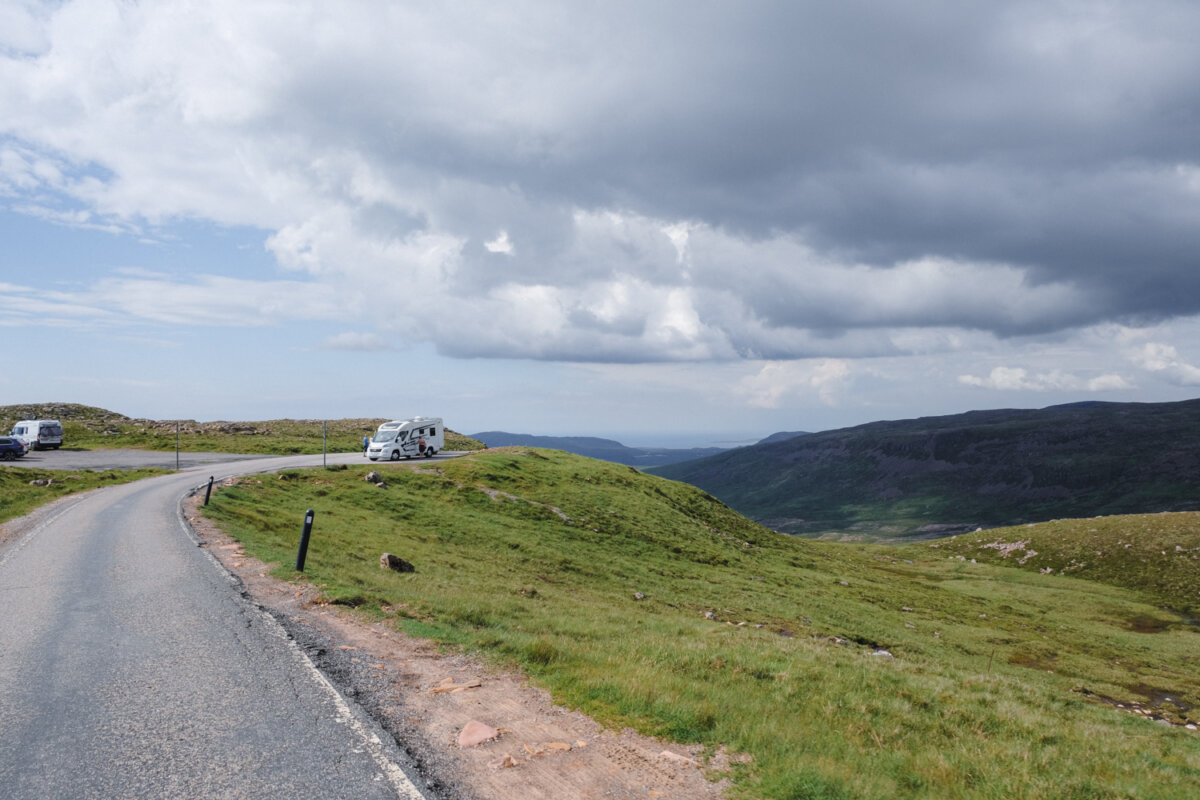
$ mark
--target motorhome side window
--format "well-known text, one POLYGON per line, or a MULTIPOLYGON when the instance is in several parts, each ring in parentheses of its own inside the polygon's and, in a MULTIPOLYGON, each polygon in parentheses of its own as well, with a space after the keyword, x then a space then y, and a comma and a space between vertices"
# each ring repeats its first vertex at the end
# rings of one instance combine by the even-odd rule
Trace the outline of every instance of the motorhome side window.
POLYGON ((435 436, 436 434, 436 428, 434 427, 430 429, 430 436, 435 436))

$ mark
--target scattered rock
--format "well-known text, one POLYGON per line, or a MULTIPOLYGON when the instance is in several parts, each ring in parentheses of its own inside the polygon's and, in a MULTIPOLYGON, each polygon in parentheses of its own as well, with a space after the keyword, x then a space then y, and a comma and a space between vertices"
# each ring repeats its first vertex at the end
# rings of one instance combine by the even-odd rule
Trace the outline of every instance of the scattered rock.
POLYGON ((488 763, 488 768, 497 769, 511 768, 516 766, 516 762, 510 753, 505 753, 504 755, 489 762, 488 763))
POLYGON ((642 592, 638 591, 639 592, 635 592, 633 596, 635 600, 644 600, 646 596, 642 592))
POLYGON ((380 564, 381 568, 403 573, 410 573, 415 572, 415 566, 409 562, 399 557, 389 553, 383 553, 380 558, 380 564))
POLYGON ((879 649, 874 651, 871 655, 876 656, 888 658, 894 658, 893 654, 888 651, 884 649, 879 649))
POLYGON ((480 688, 482 684, 481 680, 475 679, 468 680, 460 684, 454 682, 453 678, 447 678, 436 688, 429 691, 432 694, 451 692, 458 692, 476 688, 480 688))
POLYGON ((458 746, 463 748, 475 746, 498 738, 500 734, 497 729, 476 720, 472 720, 465 725, 458 738, 458 746))
POLYGON ((382 478, 378 472, 374 470, 370 470, 363 479, 367 482, 374 483, 377 485, 381 482, 382 478))

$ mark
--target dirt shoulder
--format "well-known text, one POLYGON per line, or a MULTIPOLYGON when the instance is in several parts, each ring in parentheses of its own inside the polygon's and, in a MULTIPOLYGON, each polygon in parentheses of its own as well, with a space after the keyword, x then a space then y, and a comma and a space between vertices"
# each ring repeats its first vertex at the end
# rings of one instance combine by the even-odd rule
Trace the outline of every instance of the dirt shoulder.
POLYGON ((504 800, 610 799, 698 800, 723 798, 727 783, 707 781, 698 763, 699 749, 656 740, 627 731, 607 730, 583 714, 552 704, 547 693, 531 686, 521 674, 494 670, 467 656, 443 653, 428 641, 411 638, 381 622, 365 622, 346 609, 317 602, 316 588, 270 578, 266 565, 245 555, 242 547, 198 513, 198 495, 184 501, 185 516, 199 541, 241 582, 248 597, 278 619, 343 694, 371 714, 416 761, 427 789, 445 798, 504 800), (461 732, 472 721, 498 730, 499 737, 470 748, 458 745, 461 732))

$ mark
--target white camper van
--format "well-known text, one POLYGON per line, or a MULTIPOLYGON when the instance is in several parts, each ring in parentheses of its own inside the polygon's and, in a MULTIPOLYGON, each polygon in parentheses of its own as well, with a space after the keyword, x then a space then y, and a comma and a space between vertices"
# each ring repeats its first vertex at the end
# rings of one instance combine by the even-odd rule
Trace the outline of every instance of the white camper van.
POLYGON ((63 431, 59 420, 26 420, 15 423, 9 435, 25 443, 29 449, 45 449, 49 448, 58 449, 63 443, 63 431))
POLYGON ((368 458, 373 461, 382 459, 395 460, 417 456, 431 457, 444 447, 444 427, 442 418, 418 417, 406 420, 396 420, 383 423, 369 442, 367 452, 368 458))

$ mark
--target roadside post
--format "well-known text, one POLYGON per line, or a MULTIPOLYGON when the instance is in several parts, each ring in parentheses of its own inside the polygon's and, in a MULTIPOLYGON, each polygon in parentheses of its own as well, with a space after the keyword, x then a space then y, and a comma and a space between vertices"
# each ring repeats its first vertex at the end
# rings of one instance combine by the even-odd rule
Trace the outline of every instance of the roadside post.
POLYGON ((210 476, 209 482, 208 483, 204 502, 204 506, 208 506, 210 498, 214 480, 214 476, 210 476))
POLYGON ((323 429, 323 467, 327 467, 326 461, 327 445, 327 421, 323 421, 322 425, 323 429))
POLYGON ((180 428, 178 420, 176 423, 176 470, 178 471, 180 468, 180 443, 179 439, 180 435, 180 428))
POLYGON ((315 513, 313 509, 308 509, 305 514, 304 523, 295 566, 296 571, 302 572, 304 569, 311 530, 315 513))

